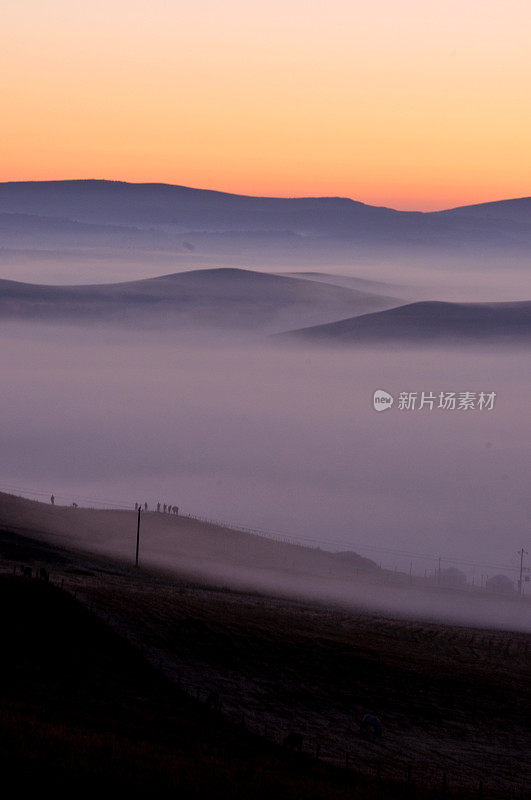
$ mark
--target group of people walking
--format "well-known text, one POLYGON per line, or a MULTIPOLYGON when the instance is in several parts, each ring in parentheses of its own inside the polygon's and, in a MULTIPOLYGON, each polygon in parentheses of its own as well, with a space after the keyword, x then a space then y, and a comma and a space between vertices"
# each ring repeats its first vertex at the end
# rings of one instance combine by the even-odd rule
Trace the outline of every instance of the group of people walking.
MULTIPOLYGON (((167 504, 166 503, 162 504, 158 501, 156 508, 156 513, 166 513, 171 514, 178 515, 179 511, 179 507, 175 505, 167 504)), ((143 508, 144 512, 148 511, 149 507, 147 501, 143 505, 135 502, 135 512, 143 508)))
MULTIPOLYGON (((171 514, 178 515, 179 511, 179 507, 175 505, 157 502, 156 509, 157 513, 165 513, 171 514)), ((135 505, 135 512, 142 508, 146 513, 149 508, 147 501, 142 505, 137 502, 135 505)), ((53 506, 55 503, 55 497, 53 493, 50 498, 50 502, 53 506)), ((77 503, 73 502, 72 505, 74 508, 78 508, 77 503)))

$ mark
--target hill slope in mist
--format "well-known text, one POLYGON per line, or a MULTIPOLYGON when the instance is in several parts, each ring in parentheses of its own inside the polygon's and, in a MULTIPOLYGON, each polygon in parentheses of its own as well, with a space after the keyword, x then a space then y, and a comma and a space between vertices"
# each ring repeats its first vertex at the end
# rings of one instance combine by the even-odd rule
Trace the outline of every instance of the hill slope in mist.
MULTIPOLYGON (((514 596, 503 597, 475 591, 472 586, 462 590, 436 586, 429 579, 415 578, 413 582, 406 573, 389 572, 353 551, 333 552, 243 531, 190 517, 148 512, 141 515, 140 562, 142 567, 159 569, 167 574, 237 590, 263 592, 275 596, 318 600, 326 605, 394 613, 416 619, 440 619, 519 630, 529 630, 528 609, 514 596)), ((134 510, 104 510, 47 504, 0 492, 0 553, 9 554, 13 536, 22 536, 57 548, 119 559, 129 565, 134 564, 137 516, 134 510)))
POLYGON ((349 275, 341 275, 333 273, 310 271, 293 272, 279 273, 288 277, 292 277, 307 280, 334 285, 365 292, 370 292, 376 294, 395 294, 399 295, 406 290, 404 286, 386 281, 373 280, 349 275))
MULTIPOLYGON (((251 569, 257 569, 265 574, 271 570, 281 573, 287 569, 294 574, 353 578, 359 572, 382 572, 374 562, 353 552, 341 555, 306 546, 284 542, 180 515, 149 512, 141 516, 141 558, 143 563, 204 576, 221 577, 251 569)), ((135 511, 113 510, 100 510, 47 504, 0 492, 0 527, 21 532, 29 532, 57 545, 133 560, 135 553, 137 515, 135 511)))
POLYGON ((213 328, 227 330, 277 331, 298 325, 310 325, 396 305, 394 298, 342 287, 239 269, 217 269, 192 271, 137 281, 115 284, 60 286, 37 285, 0 280, 0 319, 8 319, 80 322, 84 320, 99 320, 113 323, 177 329, 190 328, 213 328))
POLYGON ((408 304, 387 310, 323 325, 290 332, 282 336, 316 343, 352 345, 366 343, 409 343, 413 344, 476 343, 524 344, 531 341, 531 302, 495 303, 449 303, 433 301, 427 301, 408 304))

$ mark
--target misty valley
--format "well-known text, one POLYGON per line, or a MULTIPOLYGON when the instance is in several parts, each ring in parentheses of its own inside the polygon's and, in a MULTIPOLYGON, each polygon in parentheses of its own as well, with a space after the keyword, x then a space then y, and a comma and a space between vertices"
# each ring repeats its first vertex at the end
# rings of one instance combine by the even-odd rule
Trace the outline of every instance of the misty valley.
POLYGON ((529 568, 525 546, 529 516, 529 394, 531 314, 528 270, 530 200, 524 199, 424 214, 392 211, 338 198, 250 198, 178 187, 99 181, 61 181, 0 185, 0 376, 0 592, 13 613, 9 618, 8 709, 20 739, 5 736, 4 761, 77 787, 80 775, 99 786, 92 759, 103 752, 102 771, 118 788, 182 786, 185 773, 205 797, 235 774, 233 798, 246 797, 259 782, 266 797, 283 785, 281 797, 362 798, 509 797, 526 781, 526 702, 518 693, 529 677, 529 568), (33 650, 20 632, 30 630, 33 650))

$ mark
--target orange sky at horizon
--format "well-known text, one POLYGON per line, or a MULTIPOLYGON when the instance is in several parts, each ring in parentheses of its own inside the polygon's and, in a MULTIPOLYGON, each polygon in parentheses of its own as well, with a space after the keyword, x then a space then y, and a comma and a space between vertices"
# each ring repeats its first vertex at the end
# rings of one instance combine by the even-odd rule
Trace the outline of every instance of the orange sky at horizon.
POLYGON ((242 0, 93 0, 89 5, 79 0, 4 0, 0 14, 0 81, 4 109, 0 169, 0 181, 87 178, 172 183, 253 195, 286 196, 338 195, 395 208, 428 210, 531 194, 531 58, 531 4, 526 0, 374 0, 369 7, 355 0, 257 0, 253 4, 242 0))

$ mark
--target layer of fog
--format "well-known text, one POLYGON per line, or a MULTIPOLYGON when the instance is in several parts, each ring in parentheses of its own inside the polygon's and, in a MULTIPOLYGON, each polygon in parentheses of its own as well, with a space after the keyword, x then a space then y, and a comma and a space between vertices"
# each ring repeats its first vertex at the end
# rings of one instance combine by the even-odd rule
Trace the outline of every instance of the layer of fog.
POLYGON ((183 346, 176 336, 3 324, 0 330, 1 395, 0 488, 23 489, 26 495, 42 498, 54 492, 59 503, 132 505, 136 502, 171 502, 190 513, 274 532, 332 549, 353 549, 385 565, 422 574, 438 565, 457 565, 479 584, 482 575, 504 572, 514 578, 518 549, 527 544, 528 494, 528 357, 520 351, 413 351, 389 354, 375 351, 342 351, 250 346, 183 346), (379 387, 397 396, 400 391, 481 391, 498 393, 493 411, 372 411, 372 393, 379 387))
POLYGON ((349 252, 337 252, 333 246, 308 246, 299 254, 290 254, 289 249, 258 245, 247 250, 235 245, 225 251, 198 247, 192 252, 184 249, 180 252, 147 252, 124 249, 119 251, 91 248, 86 252, 77 249, 21 250, 0 249, 0 277, 30 283, 67 285, 109 283, 147 278, 195 269, 238 267, 267 272, 290 273, 322 272, 327 282, 363 289, 363 281, 371 281, 370 291, 398 297, 406 302, 418 300, 479 301, 513 301, 530 299, 531 293, 528 257, 516 261, 504 253, 442 254, 421 248, 402 254, 397 250, 387 254, 362 255, 352 246, 349 252), (350 283, 352 278, 359 279, 361 283, 350 283))
POLYGON ((255 271, 225 268, 213 270, 194 270, 146 280, 96 285, 53 286, 0 280, 0 319, 90 325, 109 322, 138 329, 164 329, 181 335, 208 331, 232 335, 238 331, 246 337, 263 337, 268 334, 328 322, 399 305, 400 300, 391 296, 313 281, 255 271))

